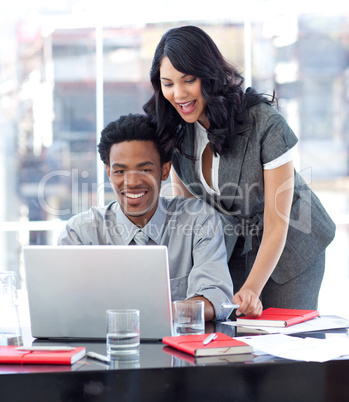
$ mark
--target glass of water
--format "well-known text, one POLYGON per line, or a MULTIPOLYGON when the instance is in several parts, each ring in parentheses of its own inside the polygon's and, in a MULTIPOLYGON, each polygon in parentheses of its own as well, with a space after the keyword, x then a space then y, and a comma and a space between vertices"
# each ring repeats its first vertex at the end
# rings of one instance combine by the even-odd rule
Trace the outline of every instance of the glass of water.
POLYGON ((173 301, 173 314, 174 336, 185 335, 197 335, 205 333, 204 306, 204 302, 200 300, 187 300, 183 301, 173 301))
POLYGON ((114 356, 137 354, 139 353, 140 337, 140 312, 136 309, 118 309, 116 310, 107 310, 106 314, 107 316, 107 336, 106 340, 107 348, 107 355, 111 358, 114 356))
POLYGON ((9 271, 0 272, 0 345, 4 346, 11 345, 23 345, 22 336, 19 318, 18 305, 16 281, 16 276, 15 272, 9 271))

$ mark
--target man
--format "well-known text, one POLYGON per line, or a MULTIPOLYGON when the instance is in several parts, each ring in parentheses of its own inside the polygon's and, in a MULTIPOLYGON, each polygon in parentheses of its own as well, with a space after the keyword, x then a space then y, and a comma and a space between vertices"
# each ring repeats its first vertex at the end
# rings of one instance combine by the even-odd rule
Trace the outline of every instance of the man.
POLYGON ((168 178, 171 166, 170 155, 166 155, 156 134, 156 129, 144 115, 134 115, 130 114, 110 123, 102 132, 98 149, 101 159, 105 164, 109 179, 117 199, 105 207, 93 207, 89 210, 71 218, 60 235, 58 243, 62 245, 130 245, 139 244, 164 245, 168 247, 172 300, 195 299, 203 300, 205 308, 205 321, 226 319, 232 311, 223 305, 231 303, 233 287, 227 265, 227 260, 222 227, 219 216, 211 207, 199 200, 176 197, 169 200, 160 196, 161 183, 168 178))

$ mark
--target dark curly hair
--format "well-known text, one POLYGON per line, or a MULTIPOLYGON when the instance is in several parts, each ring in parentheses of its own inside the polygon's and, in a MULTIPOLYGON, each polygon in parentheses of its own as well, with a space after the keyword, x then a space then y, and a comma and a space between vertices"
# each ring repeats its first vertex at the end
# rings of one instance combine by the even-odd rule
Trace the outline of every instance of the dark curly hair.
POLYGON ((158 134, 162 137, 167 149, 177 148, 182 153, 182 142, 186 131, 185 126, 192 123, 186 123, 171 104, 164 97, 161 90, 160 73, 161 62, 164 57, 168 57, 174 68, 184 74, 192 75, 201 79, 201 87, 202 95, 206 102, 205 113, 210 125, 208 132, 208 137, 212 151, 216 154, 222 155, 231 148, 231 140, 237 124, 241 123, 241 117, 244 109, 263 102, 273 104, 274 95, 270 101, 262 94, 257 93, 254 89, 248 88, 245 93, 242 88, 244 79, 237 69, 227 62, 210 36, 201 29, 195 26, 185 26, 171 29, 163 35, 156 49, 150 73, 151 82, 155 93, 143 107, 144 110, 157 125, 158 134))
POLYGON ((171 160, 171 152, 167 152, 162 145, 161 140, 157 134, 155 124, 151 122, 148 116, 141 114, 129 114, 121 116, 118 120, 110 122, 102 131, 100 141, 98 145, 98 150, 101 159, 105 165, 109 166, 110 162, 110 150, 112 145, 126 141, 152 141, 159 153, 161 165, 171 160))

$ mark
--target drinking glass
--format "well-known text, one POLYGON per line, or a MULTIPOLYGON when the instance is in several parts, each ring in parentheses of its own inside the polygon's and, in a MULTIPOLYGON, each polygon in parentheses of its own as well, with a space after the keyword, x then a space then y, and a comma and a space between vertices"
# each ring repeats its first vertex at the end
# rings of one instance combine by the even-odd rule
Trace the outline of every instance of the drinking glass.
POLYGON ((187 300, 183 301, 173 301, 173 314, 174 334, 175 336, 182 335, 197 335, 205 333, 204 306, 204 302, 201 300, 187 300))
POLYGON ((107 310, 107 352, 108 356, 112 358, 115 355, 135 354, 139 353, 140 337, 140 312, 136 309, 118 309, 116 310, 107 310))
POLYGON ((9 345, 22 345, 22 336, 18 311, 18 302, 16 282, 16 273, 11 271, 6 271, 4 272, 0 272, 0 345, 4 346, 9 345))

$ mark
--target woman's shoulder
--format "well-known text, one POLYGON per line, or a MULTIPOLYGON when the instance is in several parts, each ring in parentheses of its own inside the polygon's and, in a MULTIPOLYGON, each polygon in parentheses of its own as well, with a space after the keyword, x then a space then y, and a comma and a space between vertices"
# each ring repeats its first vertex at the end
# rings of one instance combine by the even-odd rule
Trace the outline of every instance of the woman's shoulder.
POLYGON ((279 111, 274 106, 263 102, 252 106, 247 109, 247 113, 250 118, 261 120, 261 119, 266 121, 271 117, 275 116, 276 117, 282 117, 279 111))
POLYGON ((287 132, 291 130, 286 120, 282 115, 273 105, 269 105, 265 103, 262 103, 257 105, 251 106, 246 112, 246 116, 245 120, 253 131, 256 131, 262 134, 267 131, 273 127, 278 128, 279 131, 283 131, 287 132))

